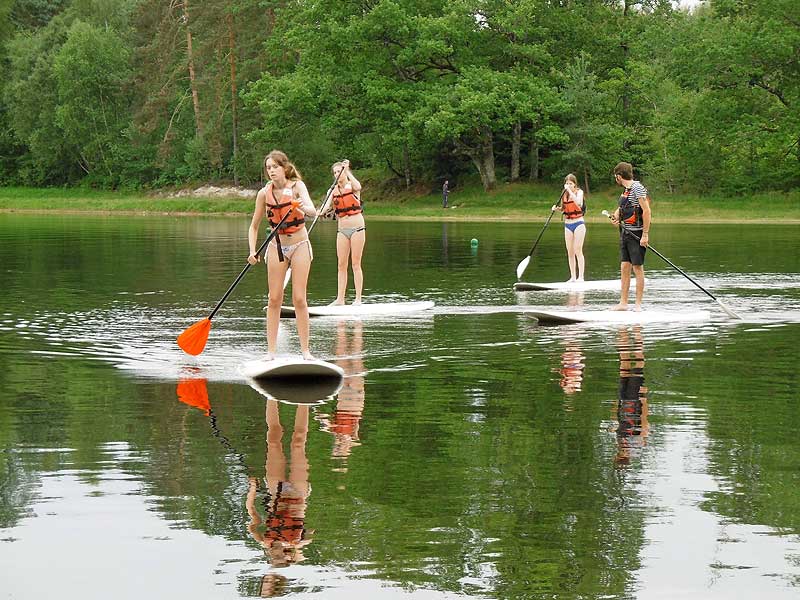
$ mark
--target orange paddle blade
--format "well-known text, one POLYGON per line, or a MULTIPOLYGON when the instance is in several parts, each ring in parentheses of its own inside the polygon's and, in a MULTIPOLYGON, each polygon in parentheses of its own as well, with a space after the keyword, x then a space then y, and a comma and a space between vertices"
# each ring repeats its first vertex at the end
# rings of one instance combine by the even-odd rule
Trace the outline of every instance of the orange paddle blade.
POLYGON ((206 379, 186 379, 178 382, 176 392, 179 401, 199 409, 203 411, 209 417, 211 408, 207 390, 206 379))
POLYGON ((188 328, 184 332, 178 336, 177 341, 178 345, 187 353, 193 355, 198 355, 204 350, 209 334, 211 326, 211 320, 206 318, 199 321, 188 328))

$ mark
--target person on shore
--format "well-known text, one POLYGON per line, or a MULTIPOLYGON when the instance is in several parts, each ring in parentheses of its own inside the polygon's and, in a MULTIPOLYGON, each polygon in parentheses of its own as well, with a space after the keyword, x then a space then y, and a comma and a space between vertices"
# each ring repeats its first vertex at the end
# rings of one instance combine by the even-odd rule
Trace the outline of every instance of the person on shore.
POLYGON ((641 310, 644 288, 644 264, 646 249, 649 243, 649 232, 651 220, 650 198, 647 189, 638 181, 633 179, 633 168, 630 163, 620 162, 613 170, 615 182, 623 188, 617 208, 611 218, 611 222, 620 228, 620 257, 621 291, 620 302, 611 309, 614 310, 627 311, 631 273, 632 269, 636 278, 635 311, 641 310))
POLYGON ((330 305, 344 305, 348 280, 348 262, 352 265, 355 294, 354 305, 362 304, 363 274, 361 262, 366 239, 366 230, 361 199, 361 185, 350 169, 349 159, 332 164, 332 172, 337 178, 330 195, 330 199, 323 209, 323 213, 332 211, 338 222, 337 239, 337 297, 330 305))
POLYGON ((445 180, 442 187, 443 209, 447 209, 448 207, 449 184, 449 180, 445 180))
POLYGON ((292 297, 302 355, 307 360, 313 360, 309 347, 309 318, 306 294, 308 277, 313 257, 312 250, 305 224, 305 216, 316 216, 316 210, 298 170, 283 152, 274 149, 264 159, 264 170, 269 183, 257 193, 254 212, 248 232, 249 250, 248 262, 253 265, 261 260, 256 254, 259 225, 266 214, 271 226, 275 228, 287 212, 291 213, 279 228, 278 234, 267 248, 266 255, 269 295, 267 314, 268 359, 274 358, 277 350, 277 337, 284 292, 284 280, 287 270, 291 265, 292 297))
POLYGON ((564 183, 564 190, 561 203, 552 207, 553 211, 560 209, 564 216, 564 232, 570 275, 568 282, 584 282, 585 259, 582 251, 586 233, 586 228, 584 219, 585 209, 584 191, 578 186, 578 181, 574 174, 570 173, 566 177, 564 183))

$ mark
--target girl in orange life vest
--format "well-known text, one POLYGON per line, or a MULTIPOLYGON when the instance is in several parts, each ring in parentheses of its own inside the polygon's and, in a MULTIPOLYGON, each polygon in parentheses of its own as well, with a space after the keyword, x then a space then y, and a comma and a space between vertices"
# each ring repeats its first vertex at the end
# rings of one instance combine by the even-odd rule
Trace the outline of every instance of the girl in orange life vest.
POLYGON ((348 257, 352 265, 355 293, 354 305, 362 302, 363 274, 361 266, 361 260, 366 239, 365 224, 360 198, 361 184, 351 172, 349 160, 333 163, 332 170, 334 175, 339 174, 330 198, 322 212, 333 212, 338 221, 337 244, 337 298, 330 304, 335 305, 344 305, 348 276, 348 257))
POLYGON ((267 247, 266 256, 269 293, 267 317, 268 358, 274 358, 277 348, 277 337, 286 271, 291 265, 292 281, 292 299, 295 310, 297 327, 303 357, 308 360, 314 359, 309 350, 309 321, 306 295, 307 281, 313 256, 312 250, 304 222, 305 216, 316 216, 316 210, 298 171, 283 152, 274 149, 266 157, 264 163, 265 175, 270 182, 258 192, 254 212, 248 233, 249 249, 248 262, 255 265, 261 259, 256 253, 259 225, 266 214, 272 227, 276 226, 287 212, 292 212, 280 228, 277 236, 267 247))
MULTIPOLYGON (((570 274, 569 282, 584 282, 585 261, 582 249, 586 233, 586 227, 583 217, 585 210, 584 193, 578 186, 577 178, 571 173, 566 176, 560 209, 564 215, 564 231, 570 274)), ((558 210, 558 204, 551 209, 558 210)))

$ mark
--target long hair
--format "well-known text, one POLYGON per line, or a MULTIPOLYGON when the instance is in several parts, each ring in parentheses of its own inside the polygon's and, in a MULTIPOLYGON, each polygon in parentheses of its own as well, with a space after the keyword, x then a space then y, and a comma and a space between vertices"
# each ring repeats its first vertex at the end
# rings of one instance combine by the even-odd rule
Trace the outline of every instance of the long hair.
POLYGON ((271 159, 280 166, 284 168, 286 177, 289 181, 297 181, 302 179, 302 176, 296 166, 290 161, 285 153, 279 150, 273 150, 265 156, 263 163, 263 175, 265 180, 269 180, 266 170, 266 164, 269 159, 271 159))
POLYGON ((570 181, 574 183, 577 189, 581 189, 578 183, 578 181, 575 175, 571 173, 569 173, 565 178, 565 182, 570 181))

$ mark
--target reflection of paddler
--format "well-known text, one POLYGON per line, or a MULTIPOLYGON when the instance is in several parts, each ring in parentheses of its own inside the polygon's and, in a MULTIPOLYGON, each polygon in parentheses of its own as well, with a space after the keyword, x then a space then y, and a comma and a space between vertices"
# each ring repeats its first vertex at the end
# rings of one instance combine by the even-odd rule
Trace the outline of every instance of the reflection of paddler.
POLYGON ((581 391, 583 371, 585 367, 585 358, 578 346, 569 341, 561 357, 561 367, 559 371, 561 378, 560 384, 565 394, 572 394, 581 391))
MULTIPOLYGON (((260 503, 266 513, 263 520, 256 507, 260 481, 254 477, 248 477, 248 490, 245 502, 251 521, 248 525, 248 530, 256 541, 262 545, 273 566, 280 567, 304 560, 302 548, 310 543, 313 530, 305 530, 305 510, 310 488, 305 447, 308 430, 308 406, 301 406, 297 410, 291 444, 292 459, 288 480, 284 477, 287 460, 283 452, 282 439, 283 429, 280 422, 277 401, 269 400, 266 409, 267 433, 266 492, 260 503)), ((179 382, 176 389, 179 401, 205 412, 210 418, 212 431, 225 447, 238 457, 244 468, 248 470, 242 457, 217 427, 215 414, 211 411, 206 379, 187 379, 179 382)), ((286 577, 273 572, 265 575, 258 580, 258 595, 265 597, 283 595, 288 581, 286 577)))
POLYGON ((336 354, 339 358, 335 361, 345 372, 344 382, 338 394, 336 407, 332 415, 319 415, 323 430, 330 432, 334 436, 333 457, 345 459, 349 456, 352 448, 359 445, 359 428, 365 401, 365 387, 363 374, 363 324, 359 321, 352 322, 352 336, 348 345, 347 321, 340 321, 337 326, 337 343, 336 354))
POLYGON ((645 444, 649 431, 647 389, 644 382, 644 367, 645 361, 641 326, 633 328, 634 339, 631 340, 628 329, 621 329, 618 336, 620 365, 620 377, 618 399, 616 410, 618 451, 614 461, 619 465, 629 464, 631 458, 640 453, 645 444))
POLYGON ((281 425, 277 401, 269 400, 266 407, 267 434, 266 487, 263 499, 260 503, 256 502, 259 491, 259 480, 251 476, 245 504, 251 520, 248 529, 254 539, 262 545, 273 566, 282 567, 305 560, 302 549, 311 542, 312 531, 305 528, 305 513, 311 488, 308 479, 309 466, 305 450, 308 431, 309 406, 297 406, 291 440, 291 460, 287 462, 282 443, 284 429, 281 425), (264 517, 257 511, 259 503, 264 509, 264 517), (288 478, 286 471, 288 462, 288 478))

